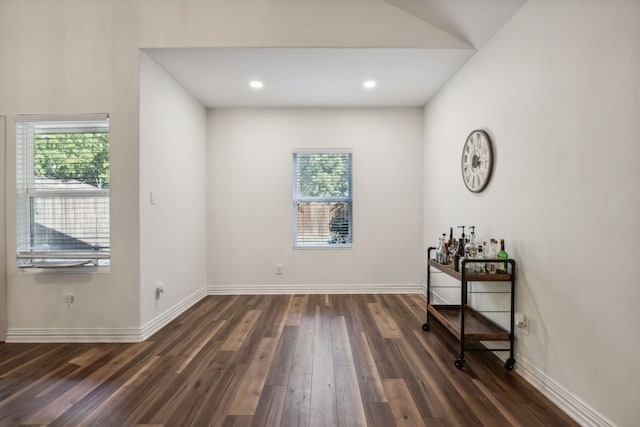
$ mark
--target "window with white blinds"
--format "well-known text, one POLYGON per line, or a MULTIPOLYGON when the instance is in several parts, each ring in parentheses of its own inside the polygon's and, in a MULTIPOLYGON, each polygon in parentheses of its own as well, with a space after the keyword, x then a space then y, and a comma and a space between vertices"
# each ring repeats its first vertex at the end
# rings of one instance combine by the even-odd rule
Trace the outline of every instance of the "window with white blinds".
POLYGON ((329 152, 293 152, 293 192, 294 214, 294 248, 336 248, 352 246, 352 153, 344 151, 333 151, 329 152))
POLYGON ((67 267, 85 265, 108 265, 110 256, 109 181, 109 123, 107 114, 70 116, 20 116, 16 117, 17 203, 17 254, 19 267, 67 267))

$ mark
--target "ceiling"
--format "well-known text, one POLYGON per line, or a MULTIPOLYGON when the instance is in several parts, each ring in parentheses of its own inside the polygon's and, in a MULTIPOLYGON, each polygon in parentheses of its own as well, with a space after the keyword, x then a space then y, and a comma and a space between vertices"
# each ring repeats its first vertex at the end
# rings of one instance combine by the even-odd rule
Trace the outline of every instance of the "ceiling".
POLYGON ((416 46, 416 39, 407 40, 406 47, 336 47, 196 48, 154 48, 143 50, 204 105, 210 108, 239 107, 353 107, 422 106, 456 73, 459 68, 507 22, 526 0, 386 0, 382 2, 388 9, 389 25, 379 26, 392 33, 395 27, 417 26, 427 40, 421 41, 425 47, 416 46), (362 85, 365 80, 376 80, 377 87, 365 90, 362 85), (248 87, 251 80, 259 80, 265 85, 258 90, 248 87))

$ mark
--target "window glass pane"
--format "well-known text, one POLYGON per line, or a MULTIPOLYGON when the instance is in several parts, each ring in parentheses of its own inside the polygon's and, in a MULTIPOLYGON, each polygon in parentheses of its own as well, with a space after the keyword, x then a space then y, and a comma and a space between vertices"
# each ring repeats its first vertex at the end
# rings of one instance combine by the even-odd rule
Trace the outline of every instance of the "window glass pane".
POLYGON ((299 153, 296 157, 298 195, 304 197, 329 197, 350 196, 350 161, 351 157, 350 153, 337 154, 327 153, 299 153))
POLYGON ((80 189, 101 189, 109 187, 109 155, 108 132, 80 132, 82 129, 63 129, 64 133, 50 132, 59 130, 40 127, 35 134, 34 159, 34 172, 36 179, 36 189, 58 189, 75 185, 80 189))
POLYGON ((94 196, 90 197, 31 197, 31 211, 32 223, 29 247, 36 251, 49 251, 53 250, 66 252, 77 251, 104 251, 109 249, 109 198, 105 196, 94 196))
POLYGON ((352 243, 352 224, 351 153, 342 152, 338 153, 305 153, 294 153, 294 208, 295 228, 294 247, 350 247, 352 243))
POLYGON ((330 245, 347 244, 351 243, 350 226, 350 202, 297 202, 297 245, 330 245))

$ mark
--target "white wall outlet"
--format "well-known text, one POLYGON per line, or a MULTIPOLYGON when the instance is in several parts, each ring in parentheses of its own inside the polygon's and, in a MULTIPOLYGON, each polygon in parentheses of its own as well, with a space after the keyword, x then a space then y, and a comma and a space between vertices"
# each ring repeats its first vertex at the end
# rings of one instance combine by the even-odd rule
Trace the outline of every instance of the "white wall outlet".
POLYGON ((284 274, 283 273, 283 265, 281 264, 276 264, 275 273, 275 274, 280 275, 284 274))
POLYGON ((159 300, 162 293, 163 295, 166 291, 165 286, 163 283, 161 283, 157 285, 155 289, 155 296, 156 300, 159 300))
POLYGON ((70 310, 73 303, 74 303, 75 299, 74 295, 70 294, 69 294, 65 296, 64 300, 66 304, 66 310, 70 310))
POLYGON ((529 335, 529 323, 527 318, 526 317, 523 313, 517 312, 514 316, 514 323, 516 327, 520 329, 523 335, 529 335))

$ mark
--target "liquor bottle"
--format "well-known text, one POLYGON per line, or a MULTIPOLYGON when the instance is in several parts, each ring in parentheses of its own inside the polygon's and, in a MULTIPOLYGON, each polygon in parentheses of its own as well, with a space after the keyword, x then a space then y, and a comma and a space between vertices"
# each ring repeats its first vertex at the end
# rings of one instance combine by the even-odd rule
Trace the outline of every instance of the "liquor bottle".
POLYGON ((436 250, 435 257, 436 262, 443 264, 446 257, 445 246, 445 239, 441 237, 438 240, 438 245, 436 250))
MULTIPOLYGON (((475 263, 476 265, 475 272, 478 273, 485 273, 485 264, 481 262, 475 263)), ((483 245, 478 245, 477 248, 477 254, 476 258, 479 260, 485 259, 484 258, 483 245)))
MULTIPOLYGON (((482 245, 482 248, 483 258, 488 259, 489 257, 489 247, 486 241, 484 241, 482 245)), ((488 273, 489 271, 489 264, 487 263, 482 263, 483 271, 483 272, 488 273)))
MULTIPOLYGON (((478 247, 476 241, 475 230, 475 226, 470 226, 471 231, 469 241, 465 246, 465 256, 471 259, 477 258, 478 252, 478 247)), ((477 272, 477 263, 466 264, 471 272, 477 272)))
MULTIPOLYGON (((507 260, 510 258, 505 250, 505 246, 504 239, 500 239, 500 249, 498 253, 497 254, 497 258, 507 260)), ((497 272, 506 274, 508 271, 507 263, 505 262, 503 263, 498 263, 497 268, 497 272)))
POLYGON ((446 234, 447 233, 443 233, 442 237, 443 245, 442 243, 442 248, 440 256, 440 263, 442 264, 446 264, 448 259, 448 246, 446 234))
POLYGON ((471 258, 475 258, 477 256, 478 248, 476 240, 475 231, 475 226, 471 226, 469 227, 471 230, 470 237, 468 242, 465 246, 465 253, 468 253, 471 258))
POLYGON ((449 262, 449 243, 446 238, 446 233, 443 233, 443 238, 442 236, 443 242, 443 254, 442 263, 444 264, 448 264, 449 262))
POLYGON ((465 226, 459 226, 456 228, 461 228, 462 230, 460 242, 461 241, 463 245, 463 252, 464 250, 464 244, 466 244, 465 226))
MULTIPOLYGON (((496 249, 496 243, 497 243, 495 239, 490 239, 489 250, 487 257, 489 259, 496 259, 497 254, 496 249)), ((488 270, 486 271, 491 274, 495 274, 496 272, 496 267, 497 267, 495 262, 491 262, 487 263, 488 270)))
POLYGON ((461 271, 462 260, 464 260, 465 256, 465 243, 466 243, 464 230, 465 226, 460 226, 457 228, 462 228, 462 234, 460 240, 458 241, 458 245, 456 255, 457 260, 456 261, 456 265, 454 265, 454 270, 457 271, 461 271))
POLYGON ((453 245, 451 251, 450 258, 451 266, 453 267, 454 271, 458 271, 459 258, 458 251, 458 247, 459 243, 454 237, 453 241, 453 245))

